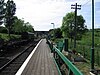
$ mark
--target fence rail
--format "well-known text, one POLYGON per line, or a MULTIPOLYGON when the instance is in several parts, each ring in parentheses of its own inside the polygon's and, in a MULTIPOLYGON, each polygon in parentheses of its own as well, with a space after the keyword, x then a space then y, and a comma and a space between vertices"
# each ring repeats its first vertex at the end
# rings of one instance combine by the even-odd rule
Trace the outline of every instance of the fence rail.
POLYGON ((53 43, 47 40, 47 42, 51 50, 52 53, 53 51, 54 57, 54 58, 58 66, 60 66, 60 64, 58 63, 62 62, 67 66, 68 70, 68 75, 83 75, 72 63, 72 62, 67 59, 60 51, 61 50, 57 49, 54 45, 53 47, 53 43))
POLYGON ((74 75, 84 75, 72 64, 73 63, 69 61, 59 50, 55 47, 54 48, 56 52, 64 62, 68 67, 70 72, 70 69, 72 71, 74 75))

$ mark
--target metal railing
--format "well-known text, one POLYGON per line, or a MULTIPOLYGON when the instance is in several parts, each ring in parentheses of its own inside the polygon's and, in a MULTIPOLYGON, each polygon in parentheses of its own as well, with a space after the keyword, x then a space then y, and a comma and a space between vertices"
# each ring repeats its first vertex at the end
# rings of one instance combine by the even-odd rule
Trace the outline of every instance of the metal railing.
MULTIPOLYGON (((69 75, 74 75, 72 74, 77 75, 83 75, 72 63, 72 62, 67 59, 55 46, 54 47, 56 54, 57 55, 62 59, 64 63, 68 66, 69 70, 69 75)), ((56 57, 56 56, 55 55, 55 57, 56 57)), ((58 58, 58 60, 59 60, 59 59, 58 58)))
MULTIPOLYGON (((58 49, 54 46, 53 46, 52 42, 51 42, 47 40, 47 42, 51 50, 52 53, 53 51, 54 58, 60 70, 61 71, 61 69, 60 69, 63 63, 64 64, 65 64, 68 71, 68 74, 67 75, 83 75, 73 64, 73 63, 62 54, 59 49, 58 49)), ((62 75, 64 75, 66 74, 63 74, 63 72, 61 72, 61 74, 60 75, 62 74, 62 75)))

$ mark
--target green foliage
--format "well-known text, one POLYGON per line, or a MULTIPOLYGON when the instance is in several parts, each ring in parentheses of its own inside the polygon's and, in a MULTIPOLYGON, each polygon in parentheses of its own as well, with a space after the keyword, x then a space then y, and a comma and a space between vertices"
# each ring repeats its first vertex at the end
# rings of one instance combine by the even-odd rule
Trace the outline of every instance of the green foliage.
POLYGON ((49 30, 49 36, 48 34, 49 38, 54 38, 54 30, 52 29, 49 30))
POLYGON ((4 16, 4 0, 0 0, 0 25, 2 25, 4 16))
POLYGON ((70 34, 73 34, 72 32, 74 31, 74 25, 73 27, 74 23, 74 13, 72 12, 67 14, 65 15, 67 16, 63 17, 62 25, 61 30, 62 28, 63 36, 66 37, 70 37, 70 34), (72 33, 70 33, 70 32, 71 32, 72 33))
POLYGON ((62 38, 62 32, 60 28, 58 28, 54 30, 55 39, 56 38, 62 38))
MULTIPOLYGON (((9 39, 8 34, 4 33, 0 33, 0 39, 5 39, 3 40, 8 41, 9 39)), ((16 39, 21 37, 22 36, 18 35, 11 34, 11 39, 15 39, 16 37, 16 39)))
POLYGON ((19 33, 23 32, 24 29, 23 28, 24 20, 19 19, 16 17, 13 29, 14 32, 19 34, 19 33))
POLYGON ((1 26, 0 27, 0 33, 7 33, 7 29, 5 27, 1 26))
MULTIPOLYGON (((61 27, 63 34, 63 36, 66 37, 73 39, 75 35, 75 25, 74 18, 75 16, 73 12, 66 14, 64 18, 63 16, 62 27, 61 27)), ((79 15, 78 17, 77 15, 77 20, 76 33, 77 33, 76 36, 77 39, 81 39, 82 38, 82 34, 86 32, 85 31, 87 30, 87 28, 84 23, 85 23, 85 21, 83 17, 81 16, 83 15, 79 15)))
POLYGON ((34 29, 30 23, 28 22, 25 23, 24 20, 20 19, 19 20, 16 16, 15 19, 16 17, 13 29, 13 32, 19 34, 23 32, 34 32, 34 29))
MULTIPOLYGON (((34 32, 34 29, 32 25, 28 22, 25 23, 23 19, 18 19, 17 16, 14 16, 14 19, 15 23, 14 21, 11 33, 14 34, 19 34, 23 32, 34 32)), ((7 28, 5 27, 0 26, 0 33, 7 33, 7 28)))
MULTIPOLYGON (((9 0, 5 3, 4 4, 4 0, 0 0, 0 25, 4 22, 5 27, 0 27, 0 33, 7 33, 7 31, 9 35, 10 36, 5 37, 6 36, 3 37, 4 39, 8 39, 8 38, 9 37, 9 39, 15 38, 16 38, 16 36, 12 36, 12 33, 16 33, 19 34, 23 32, 34 32, 34 30, 31 24, 28 22, 25 23, 24 20, 18 19, 17 16, 14 16, 16 11, 16 5, 13 0, 9 0), (11 33, 11 37, 10 35, 11 33)), ((2 35, 0 36, 2 39, 2 36, 4 35, 2 35)))
POLYGON ((10 36, 10 32, 13 26, 14 21, 14 17, 16 10, 16 5, 13 0, 8 0, 6 4, 5 13, 5 20, 4 18, 5 22, 5 26, 8 30, 9 38, 10 36))
POLYGON ((16 9, 16 5, 15 5, 14 1, 12 1, 8 0, 6 4, 5 13, 5 26, 9 29, 11 29, 13 25, 14 21, 14 17, 16 9))
MULTIPOLYGON (((91 53, 92 39, 92 31, 91 30, 89 31, 83 35, 82 39, 78 41, 77 40, 77 44, 76 51, 82 54, 86 59, 90 60, 90 53, 91 55, 90 51, 91 53)), ((96 28, 94 34, 95 34, 94 38, 95 40, 94 44, 95 48, 94 47, 95 53, 95 63, 99 65, 100 67, 100 35, 99 37, 100 31, 99 32, 100 28, 97 32, 96 28)), ((73 45, 72 44, 72 42, 71 44, 69 40, 69 46, 73 45)))
POLYGON ((50 38, 54 40, 57 38, 62 38, 62 32, 60 28, 56 28, 58 29, 50 29, 49 32, 49 36, 48 34, 49 38, 50 38))
POLYGON ((27 23, 24 23, 24 32, 33 32, 34 30, 32 26, 29 22, 25 22, 27 23))

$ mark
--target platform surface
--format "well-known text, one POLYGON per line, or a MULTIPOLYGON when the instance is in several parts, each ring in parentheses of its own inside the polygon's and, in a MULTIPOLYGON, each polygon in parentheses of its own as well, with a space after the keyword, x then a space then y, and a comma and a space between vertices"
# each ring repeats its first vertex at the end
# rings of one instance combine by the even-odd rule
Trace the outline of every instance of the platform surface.
POLYGON ((29 61, 25 68, 21 74, 22 75, 59 75, 55 64, 53 60, 53 57, 51 53, 50 54, 50 49, 48 45, 47 46, 46 41, 44 38, 38 46, 36 50, 29 61))

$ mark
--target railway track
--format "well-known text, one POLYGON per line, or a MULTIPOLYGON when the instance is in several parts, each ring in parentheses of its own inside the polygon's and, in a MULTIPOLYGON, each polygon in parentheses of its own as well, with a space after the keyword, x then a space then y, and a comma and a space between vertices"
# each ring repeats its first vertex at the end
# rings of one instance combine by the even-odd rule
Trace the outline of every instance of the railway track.
POLYGON ((5 64, 2 64, 4 65, 0 67, 0 75, 15 75, 15 74, 23 63, 28 56, 31 52, 35 46, 32 44, 20 53, 18 54, 13 58, 5 64))

